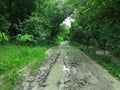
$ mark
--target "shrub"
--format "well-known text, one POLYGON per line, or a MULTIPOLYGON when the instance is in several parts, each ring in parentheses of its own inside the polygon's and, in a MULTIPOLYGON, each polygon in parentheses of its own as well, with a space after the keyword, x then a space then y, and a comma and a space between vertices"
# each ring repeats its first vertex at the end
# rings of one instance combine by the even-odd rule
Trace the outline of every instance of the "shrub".
POLYGON ((63 40, 64 42, 64 38, 62 36, 58 35, 57 36, 54 41, 55 44, 60 44, 63 40))
POLYGON ((26 36, 23 37, 25 38, 26 37, 30 37, 32 36, 27 36, 30 35, 32 35, 34 38, 34 42, 37 43, 47 43, 48 40, 50 36, 50 30, 46 27, 48 26, 44 26, 45 24, 46 22, 47 24, 47 19, 45 23, 43 20, 42 21, 40 17, 33 17, 31 16, 30 18, 25 20, 25 21, 19 23, 18 27, 17 25, 17 30, 18 28, 20 32, 18 33, 22 33, 20 34, 25 35, 26 33, 29 34, 26 36))
POLYGON ((28 34, 23 34, 25 35, 19 34, 18 33, 17 40, 21 42, 25 42, 29 41, 29 42, 33 41, 33 36, 28 34))
POLYGON ((8 37, 4 32, 0 32, 0 42, 7 41, 8 41, 8 37))
POLYGON ((120 49, 114 49, 113 51, 112 49, 112 54, 118 57, 120 57, 120 49))
POLYGON ((9 28, 10 24, 3 15, 0 15, 0 31, 3 32, 7 32, 8 28, 9 28))

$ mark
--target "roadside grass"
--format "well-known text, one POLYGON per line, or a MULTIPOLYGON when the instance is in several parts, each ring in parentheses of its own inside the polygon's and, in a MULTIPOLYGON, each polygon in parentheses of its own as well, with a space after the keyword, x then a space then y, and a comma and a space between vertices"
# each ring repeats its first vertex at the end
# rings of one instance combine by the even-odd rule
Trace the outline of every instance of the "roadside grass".
POLYGON ((29 68, 30 68, 32 73, 36 71, 41 61, 45 60, 45 51, 50 47, 48 46, 38 46, 34 47, 30 46, 10 45, 11 44, 7 45, 0 45, 0 81, 1 83, 5 81, 7 81, 6 83, 0 86, 0 90, 13 90, 13 89, 14 84, 21 82, 18 80, 23 76, 19 75, 18 78, 16 74, 18 74, 19 70, 20 70, 24 67, 30 64, 29 68))
POLYGON ((79 46, 75 46, 75 48, 77 48, 81 50, 93 60, 95 61, 106 69, 108 70, 108 72, 119 80, 120 80, 120 63, 116 60, 112 58, 105 56, 101 56, 96 54, 93 48, 87 48, 86 46, 80 45, 79 46))

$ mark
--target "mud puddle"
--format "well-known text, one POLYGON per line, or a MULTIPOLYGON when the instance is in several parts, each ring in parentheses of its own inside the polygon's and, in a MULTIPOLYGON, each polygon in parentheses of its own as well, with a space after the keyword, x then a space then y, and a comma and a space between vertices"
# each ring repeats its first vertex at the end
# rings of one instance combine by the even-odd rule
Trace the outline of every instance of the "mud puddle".
POLYGON ((104 69, 93 61, 82 52, 78 50, 76 50, 71 47, 65 42, 66 43, 63 43, 59 46, 51 49, 47 51, 48 56, 49 56, 47 61, 42 64, 38 70, 38 72, 36 75, 27 77, 23 82, 22 86, 21 86, 20 90, 120 90, 120 82, 118 81, 113 77, 104 69))

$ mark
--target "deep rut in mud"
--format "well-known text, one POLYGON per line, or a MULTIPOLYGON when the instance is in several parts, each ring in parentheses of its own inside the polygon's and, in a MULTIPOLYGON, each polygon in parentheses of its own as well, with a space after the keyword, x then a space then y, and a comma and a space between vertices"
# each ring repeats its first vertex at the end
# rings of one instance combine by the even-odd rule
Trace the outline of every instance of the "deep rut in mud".
POLYGON ((45 86, 46 88, 46 82, 45 84, 48 75, 49 75, 51 69, 54 65, 59 57, 60 53, 61 52, 58 52, 53 54, 48 58, 50 59, 45 61, 47 62, 42 63, 38 70, 38 71, 37 75, 33 76, 30 76, 23 81, 22 88, 19 90, 42 90, 45 86))
POLYGON ((76 50, 69 46, 65 44, 49 49, 47 53, 48 54, 48 58, 45 62, 41 64, 36 75, 27 77, 23 82, 23 83, 20 89, 18 90, 120 90, 120 82, 118 81, 114 78, 105 70, 100 66, 93 61, 82 52, 78 50, 76 50))

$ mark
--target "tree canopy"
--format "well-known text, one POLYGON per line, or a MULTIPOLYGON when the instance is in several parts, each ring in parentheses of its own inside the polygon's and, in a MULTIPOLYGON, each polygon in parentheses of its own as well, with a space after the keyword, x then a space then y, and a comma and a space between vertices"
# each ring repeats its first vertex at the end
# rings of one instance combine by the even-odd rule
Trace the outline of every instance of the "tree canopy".
POLYGON ((32 1, 26 0, 0 0, 0 21, 1 25, 0 27, 0 31, 5 33, 9 35, 11 39, 16 39, 17 37, 17 35, 22 34, 22 35, 27 34, 29 34, 33 36, 35 38, 32 40, 39 42, 44 41, 46 42, 52 40, 56 37, 59 32, 59 27, 60 25, 64 20, 67 17, 71 14, 73 13, 73 8, 70 7, 70 3, 69 5, 68 2, 70 0, 63 0, 65 1, 59 0, 30 0, 32 1), (45 40, 48 39, 50 40, 45 40))
POLYGON ((32 1, 26 0, 0 0, 0 32, 2 33, 6 33, 4 34, 10 37, 8 39, 17 41, 18 36, 21 35, 30 35, 33 37, 33 41, 30 42, 39 43, 51 43, 59 36, 57 35, 61 33, 60 25, 66 18, 72 14, 76 21, 72 23, 72 26, 70 30, 70 40, 77 43, 87 45, 97 45, 102 48, 104 49, 108 48, 113 49, 118 49, 119 51, 120 43, 120 7, 119 9, 120 1, 118 0, 68 0, 30 0, 32 1))
POLYGON ((76 0, 75 3, 76 8, 75 13, 75 21, 72 25, 71 32, 71 39, 72 41, 80 43, 86 45, 97 45, 102 48, 104 49, 108 48, 109 49, 118 50, 119 53, 120 49, 119 47, 120 43, 120 10, 119 6, 120 2, 119 0, 83 0, 76 0))

